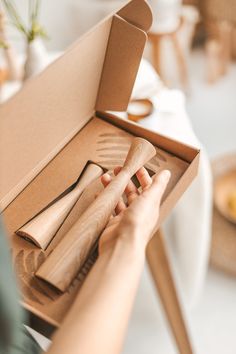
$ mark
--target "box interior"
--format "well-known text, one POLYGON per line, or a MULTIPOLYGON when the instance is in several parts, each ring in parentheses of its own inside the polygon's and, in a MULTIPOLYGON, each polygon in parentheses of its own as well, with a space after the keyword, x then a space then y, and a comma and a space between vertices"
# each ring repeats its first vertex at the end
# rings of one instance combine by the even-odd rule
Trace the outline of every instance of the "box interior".
MULTIPOLYGON (((59 325, 63 317, 67 311, 84 278, 83 273, 86 273, 86 269, 82 271, 64 294, 60 294, 49 285, 38 279, 33 275, 39 266, 60 240, 83 211, 93 200, 94 195, 78 201, 48 247, 45 252, 41 250, 31 243, 17 236, 14 232, 76 182, 85 165, 89 160, 97 163, 107 170, 112 170, 115 166, 123 164, 127 152, 133 135, 144 136, 147 131, 139 126, 138 134, 128 132, 122 128, 117 127, 118 121, 110 119, 110 123, 103 118, 94 116, 84 127, 63 149, 34 179, 15 199, 4 211, 3 216, 10 239, 14 266, 17 274, 22 292, 24 305, 31 311, 55 326, 59 325)), ((171 171, 172 176, 163 200, 163 205, 173 193, 176 186, 187 173, 192 162, 176 156, 173 151, 168 151, 158 146, 158 136, 154 133, 156 139, 157 155, 145 166, 155 173, 167 168, 171 171)), ((186 153, 191 150, 195 158, 198 152, 185 146, 186 153)), ((96 182, 98 191, 102 189, 100 180, 96 182)), ((131 132, 137 126, 129 123, 131 132)))

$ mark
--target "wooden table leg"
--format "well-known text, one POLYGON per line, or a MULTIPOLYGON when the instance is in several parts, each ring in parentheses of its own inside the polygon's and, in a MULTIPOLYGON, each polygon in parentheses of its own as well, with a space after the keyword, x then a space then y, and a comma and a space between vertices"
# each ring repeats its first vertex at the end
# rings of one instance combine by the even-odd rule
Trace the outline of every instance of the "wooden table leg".
POLYGON ((179 40, 177 36, 177 33, 174 33, 171 35, 173 47, 175 51, 177 63, 178 65, 180 77, 181 82, 185 91, 188 91, 189 84, 188 81, 188 73, 187 64, 183 50, 180 45, 179 40))
POLYGON ((148 246, 147 253, 147 258, 150 270, 156 287, 160 296, 166 315, 180 353, 183 354, 193 354, 191 343, 179 301, 170 267, 166 252, 162 231, 160 229, 155 235, 150 242, 148 246))
POLYGON ((228 70, 232 55, 232 42, 233 30, 233 26, 230 22, 226 21, 223 21, 218 24, 219 38, 219 39, 221 46, 221 57, 222 75, 226 74, 228 70))
POLYGON ((160 43, 161 39, 157 36, 149 36, 151 44, 152 54, 152 63, 157 73, 161 76, 162 76, 161 73, 160 54, 160 43))

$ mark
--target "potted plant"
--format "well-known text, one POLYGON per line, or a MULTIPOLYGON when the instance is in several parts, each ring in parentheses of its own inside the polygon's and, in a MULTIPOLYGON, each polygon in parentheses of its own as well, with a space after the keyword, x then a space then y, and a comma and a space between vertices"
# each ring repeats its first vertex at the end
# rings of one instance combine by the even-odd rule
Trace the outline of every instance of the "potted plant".
POLYGON ((24 74, 23 79, 25 80, 31 76, 36 74, 42 70, 46 65, 47 60, 46 51, 45 47, 42 40, 44 38, 48 38, 44 28, 40 25, 39 20, 39 14, 41 2, 40 0, 28 0, 28 10, 29 14, 28 27, 24 22, 18 11, 18 10, 13 0, 2 0, 9 17, 12 23, 21 34, 25 37, 26 43, 26 57, 24 69, 24 74))

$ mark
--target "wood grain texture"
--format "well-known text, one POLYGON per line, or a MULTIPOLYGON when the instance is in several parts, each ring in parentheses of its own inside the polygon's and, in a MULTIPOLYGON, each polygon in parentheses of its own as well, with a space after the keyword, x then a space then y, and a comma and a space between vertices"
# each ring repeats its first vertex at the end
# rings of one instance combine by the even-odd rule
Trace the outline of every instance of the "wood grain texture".
POLYGON ((135 173, 142 166, 156 154, 156 149, 147 140, 140 138, 134 138, 132 142, 123 167, 121 171, 83 214, 73 226, 39 269, 36 273, 37 276, 51 284, 63 292, 66 290, 84 263, 88 255, 107 223, 113 211, 129 180, 135 173))
POLYGON ((36 216, 28 222, 18 230, 17 229, 16 234, 20 236, 30 240, 36 245, 44 250, 45 250, 62 224, 66 218, 68 214, 75 204, 81 195, 83 191, 91 182, 103 174, 103 169, 99 166, 93 163, 89 163, 82 174, 77 184, 74 189, 58 200, 36 216))
POLYGON ((177 344, 180 354, 193 354, 193 351, 190 338, 179 300, 174 281, 167 256, 164 242, 164 238, 160 229, 154 236, 149 243, 147 250, 147 258, 149 266, 155 285, 157 289, 163 305, 168 321, 177 344))

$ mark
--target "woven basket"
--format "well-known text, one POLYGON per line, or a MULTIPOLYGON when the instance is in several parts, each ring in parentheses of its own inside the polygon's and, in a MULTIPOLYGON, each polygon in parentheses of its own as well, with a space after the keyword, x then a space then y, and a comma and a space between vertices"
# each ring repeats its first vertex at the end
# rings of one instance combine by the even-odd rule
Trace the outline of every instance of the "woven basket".
POLYGON ((222 21, 226 21, 233 25, 232 42, 232 55, 235 60, 236 56, 236 0, 226 0, 228 1, 220 0, 200 0, 199 5, 207 33, 212 37, 218 37, 218 28, 217 24, 222 21))
MULTIPOLYGON (((213 212, 212 234, 211 257, 211 264, 216 267, 232 275, 236 276, 236 225, 227 220, 217 209, 218 208, 214 207, 213 212)), ((225 156, 213 162, 213 173, 214 179, 232 169, 236 168, 236 154, 225 156)))
POLYGON ((218 36, 218 23, 222 21, 226 21, 230 22, 233 26, 232 43, 232 55, 235 60, 236 58, 236 0, 183 0, 183 4, 193 5, 197 7, 201 13, 202 21, 200 30, 198 32, 199 37, 202 32, 204 26, 207 35, 217 39, 218 36))
POLYGON ((199 3, 201 12, 206 20, 215 21, 224 21, 224 20, 228 21, 236 26, 236 1, 234 0, 201 0, 199 3))

